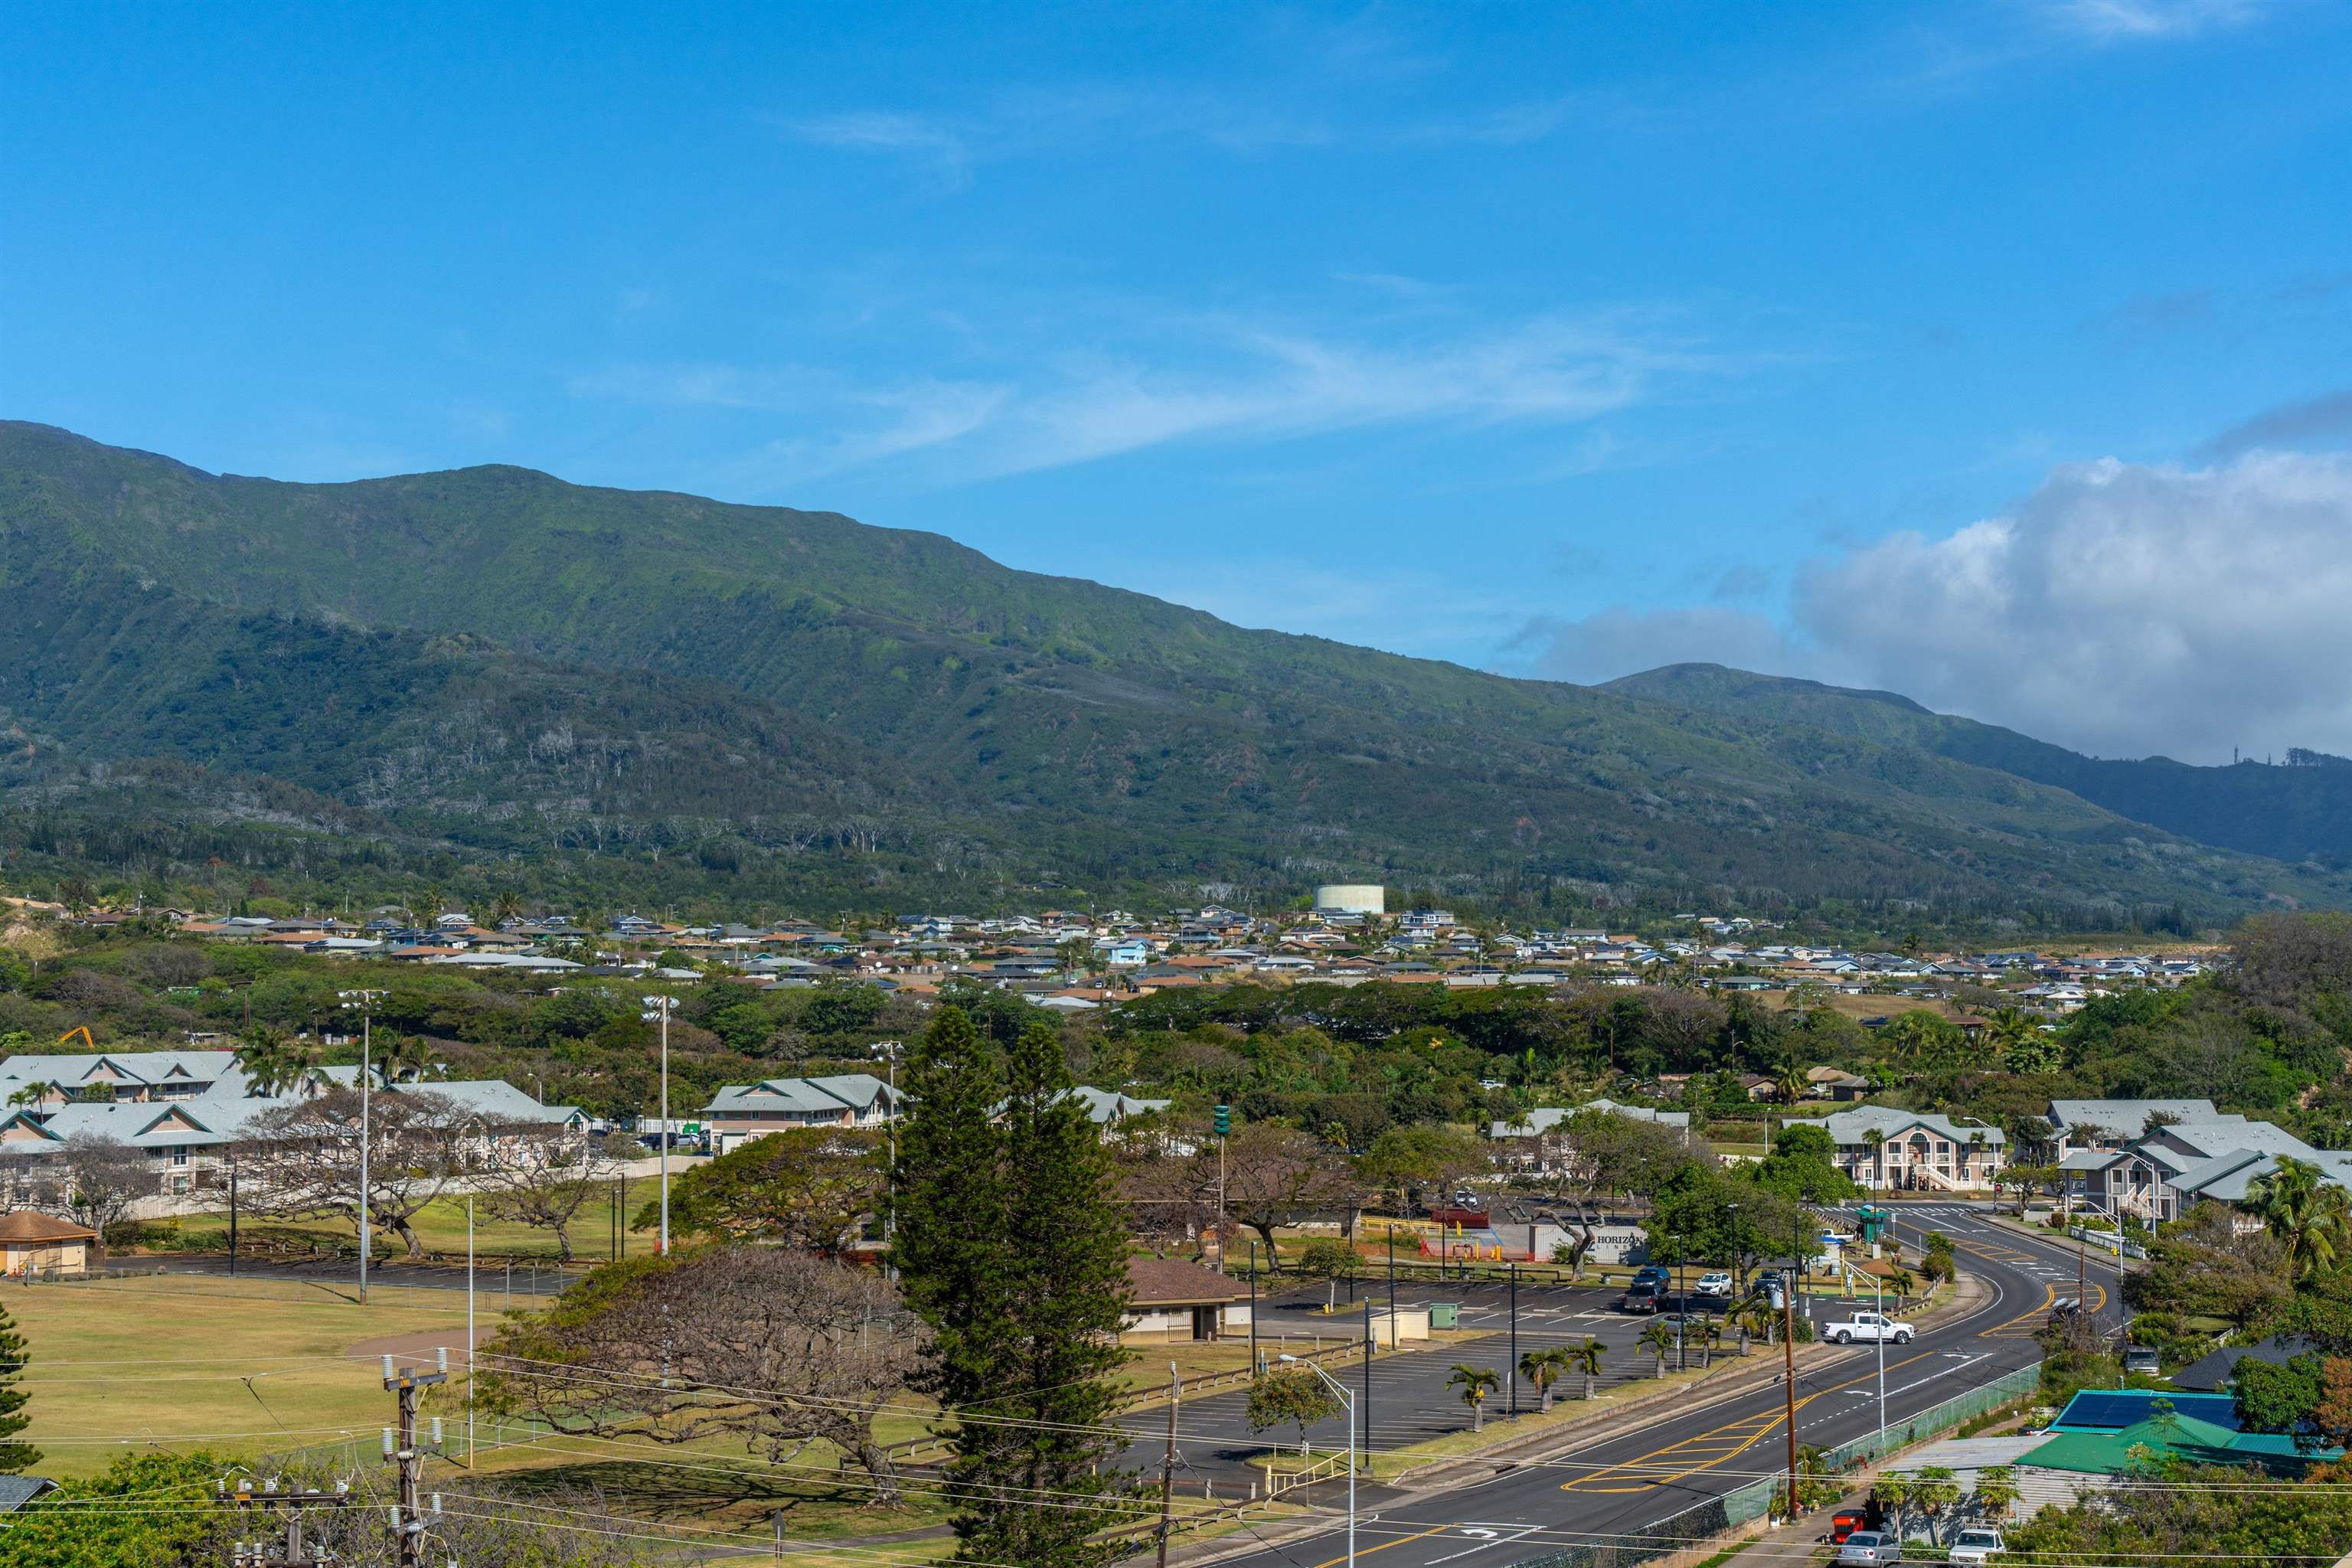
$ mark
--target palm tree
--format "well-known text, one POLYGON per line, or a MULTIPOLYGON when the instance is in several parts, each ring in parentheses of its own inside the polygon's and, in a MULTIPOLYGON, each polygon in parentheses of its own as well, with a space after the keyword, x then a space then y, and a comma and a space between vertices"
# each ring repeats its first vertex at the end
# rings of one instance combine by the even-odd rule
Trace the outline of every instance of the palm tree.
POLYGON ((1978 1505, 1997 1521, 2006 1521, 2011 1510, 2021 1495, 2016 1483, 2014 1468, 2008 1466, 1987 1467, 1979 1472, 1975 1490, 1978 1505))
POLYGON ((1775 1075, 1773 1089, 1784 1105, 1795 1105, 1810 1091, 1811 1084, 1804 1068, 1793 1060, 1783 1065, 1775 1075))
POLYGON ((1552 1407, 1555 1384, 1567 1369, 1567 1354, 1562 1349, 1528 1351, 1522 1354, 1518 1365, 1519 1374, 1536 1387, 1539 1395, 1539 1414, 1549 1414, 1552 1407))
POLYGON ((1474 1434, 1482 1431, 1484 1402, 1489 1393, 1500 1385, 1500 1376, 1490 1368, 1454 1363, 1445 1386, 1460 1388, 1460 1398, 1471 1410, 1474 1434))
POLYGON ((1883 1151, 1885 1141, 1885 1133, 1875 1127, 1865 1130, 1862 1142, 1871 1152, 1873 1165, 1873 1194, 1874 1199, 1884 1187, 1883 1151))
POLYGON ((2304 1282, 2333 1272, 2352 1249, 2352 1208, 2343 1189, 2327 1182, 2319 1167, 2305 1162, 2281 1156, 2273 1171, 2255 1179, 2248 1188, 2248 1207, 2286 1248, 2294 1279, 2304 1282))
POLYGON ((1887 1279, 1887 1289, 1895 1296, 1897 1310, 1901 1310, 1906 1299, 1916 1285, 1912 1274, 1899 1268, 1891 1271, 1887 1279))
POLYGON ((316 1049, 309 1043, 295 1040, 285 1029, 272 1024, 257 1028, 238 1053, 238 1059, 245 1069, 251 1092, 261 1097, 275 1097, 295 1090, 316 1065, 316 1049))
POLYGON ((1761 1294, 1752 1294, 1727 1307, 1727 1316, 1738 1334, 1738 1353, 1744 1357, 1749 1353, 1751 1336, 1763 1336, 1769 1344, 1773 1320, 1768 1300, 1761 1294))
POLYGON ((401 1081, 421 1082, 428 1071, 442 1064, 432 1044, 422 1037, 402 1034, 389 1042, 378 1062, 383 1082, 387 1089, 401 1081))
POLYGON ((1676 1335, 1664 1322, 1653 1321, 1637 1338, 1636 1345, 1654 1355, 1656 1362, 1656 1375, 1662 1378, 1664 1374, 1666 1358, 1675 1348, 1676 1335))
POLYGON ((522 911, 522 902, 511 889, 498 893, 488 911, 491 929, 502 929, 509 922, 519 919, 522 911))
POLYGON ((1685 1324, 1685 1341, 1696 1340, 1702 1352, 1702 1371, 1710 1366, 1715 1347, 1720 1343, 1723 1331, 1717 1321, 1711 1316, 1702 1319, 1695 1328, 1685 1324))
POLYGON ((1602 1355, 1606 1347, 1596 1338, 1588 1335, 1580 1342, 1563 1346, 1557 1353, 1562 1357, 1563 1365, 1580 1373, 1583 1384, 1582 1398, 1589 1402, 1593 1396, 1595 1381, 1601 1370, 1602 1355))

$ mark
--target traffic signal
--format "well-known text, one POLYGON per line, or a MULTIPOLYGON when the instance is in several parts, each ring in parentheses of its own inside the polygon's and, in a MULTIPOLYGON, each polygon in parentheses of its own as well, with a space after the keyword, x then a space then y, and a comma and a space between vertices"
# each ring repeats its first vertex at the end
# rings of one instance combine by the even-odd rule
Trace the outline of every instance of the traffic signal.
POLYGON ((1221 1138, 1226 1136, 1231 1131, 1231 1106, 1224 1104, 1219 1104, 1214 1107, 1213 1121, 1214 1133, 1221 1138))

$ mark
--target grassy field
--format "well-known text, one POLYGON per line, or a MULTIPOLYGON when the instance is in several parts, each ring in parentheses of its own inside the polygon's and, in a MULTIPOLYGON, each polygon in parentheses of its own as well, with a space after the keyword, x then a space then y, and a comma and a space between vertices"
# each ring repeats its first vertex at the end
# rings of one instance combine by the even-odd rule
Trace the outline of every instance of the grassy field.
MULTIPOLYGON (((462 1358, 465 1309, 443 1290, 376 1289, 362 1309, 343 1286, 178 1277, 148 1278, 9 1289, 0 1298, 28 1341, 31 1362, 23 1380, 33 1422, 23 1436, 46 1450, 40 1472, 59 1478, 100 1471, 115 1456, 136 1447, 211 1447, 246 1455, 352 1442, 373 1449, 392 1409, 377 1364, 345 1356, 352 1342, 384 1335, 445 1330, 462 1358)), ((486 1313, 480 1327, 486 1335, 497 1318, 486 1313)))
MULTIPOLYGON (((552 1232, 492 1219, 478 1211, 473 1239, 478 1258, 556 1260, 560 1251, 552 1232)), ((356 1239, 348 1223, 262 1221, 247 1215, 240 1222, 241 1241, 262 1252, 279 1237, 315 1240, 323 1247, 356 1251, 356 1239)), ((465 1200, 444 1198, 425 1206, 413 1222, 426 1252, 461 1260, 467 1246, 465 1200)), ((616 1202, 610 1198, 587 1205, 570 1232, 576 1258, 599 1261, 613 1255, 612 1222, 616 1202)), ((170 1224, 183 1247, 191 1250, 226 1250, 227 1223, 226 1212, 188 1215, 170 1224)), ((652 1182, 631 1181, 625 1203, 632 1215, 655 1193, 652 1182)), ((398 1237, 381 1233, 374 1239, 374 1256, 387 1259, 405 1255, 398 1237)), ((650 1234, 632 1233, 623 1250, 633 1256, 654 1249, 650 1234)))

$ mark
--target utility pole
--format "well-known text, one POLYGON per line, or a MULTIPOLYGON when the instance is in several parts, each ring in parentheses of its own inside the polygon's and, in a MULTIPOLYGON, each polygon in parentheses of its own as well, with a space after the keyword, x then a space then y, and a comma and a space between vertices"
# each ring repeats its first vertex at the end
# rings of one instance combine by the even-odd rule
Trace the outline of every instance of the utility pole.
POLYGON ((307 1553, 303 1540, 301 1510, 310 1507, 342 1508, 352 1502, 348 1483, 339 1483, 333 1490, 278 1491, 276 1478, 268 1479, 262 1491, 255 1492, 250 1477, 238 1477, 233 1492, 226 1481, 219 1484, 218 1494, 247 1516, 256 1507, 267 1510, 283 1510, 285 1538, 281 1552, 272 1556, 260 1540, 236 1542, 231 1561, 234 1568, 331 1568, 336 1558, 331 1551, 314 1556, 307 1553))
MULTIPOLYGON (((441 1351, 436 1371, 425 1372, 414 1368, 395 1370, 392 1355, 383 1356, 383 1387, 397 1396, 398 1427, 383 1429, 385 1458, 397 1465, 397 1501, 391 1511, 400 1568, 423 1568, 423 1535, 426 1525, 419 1491, 425 1454, 439 1451, 441 1419, 434 1417, 431 1443, 418 1443, 417 1417, 424 1389, 447 1382, 446 1350, 441 1351)), ((433 1511, 440 1511, 436 1496, 433 1511)))
POLYGON ((1172 1476, 1176 1455, 1176 1437, 1181 1381, 1175 1363, 1170 1363, 1171 1383, 1166 1440, 1160 1489, 1160 1514, 1157 1542, 1156 1568, 1166 1568, 1170 1538, 1172 1528, 1172 1476))
POLYGON ((1517 1385, 1518 1361, 1517 1332, 1517 1262, 1509 1264, 1509 1349, 1505 1376, 1510 1386, 1509 1415, 1515 1418, 1518 1413, 1517 1385))
POLYGON ((238 1258, 238 1178, 235 1153, 233 1150, 229 1156, 228 1190, 228 1225, 229 1278, 236 1279, 238 1258))
POLYGON ((1780 1292, 1784 1315, 1783 1330, 1786 1444, 1787 1448, 1789 1521, 1794 1521, 1800 1510, 1799 1471, 1799 1450, 1795 1415, 1793 1351, 1794 1293, 1784 1280, 1780 1292))

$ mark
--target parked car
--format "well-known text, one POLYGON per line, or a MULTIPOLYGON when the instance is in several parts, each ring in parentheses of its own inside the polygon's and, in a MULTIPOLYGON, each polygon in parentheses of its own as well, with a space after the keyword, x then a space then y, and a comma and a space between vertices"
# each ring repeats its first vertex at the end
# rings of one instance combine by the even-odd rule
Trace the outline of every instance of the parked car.
POLYGON ((1849 1320, 1827 1325, 1822 1331, 1824 1337, 1838 1344, 1881 1341, 1899 1344, 1906 1343, 1916 1334, 1916 1326, 1909 1322, 1894 1320, 1876 1311, 1856 1311, 1849 1320))
POLYGON ((1672 1285, 1672 1271, 1662 1265, 1645 1265, 1639 1268, 1633 1277, 1633 1284, 1652 1284, 1663 1291, 1672 1285))
POLYGON ((1734 1283, 1732 1276, 1727 1271, 1710 1271, 1700 1276, 1693 1286, 1693 1292, 1698 1296, 1713 1298, 1729 1298, 1733 1292, 1734 1283))
POLYGON ((2161 1363, 2158 1351, 2152 1346, 2126 1345, 2123 1351, 2123 1369, 2126 1373, 2157 1376, 2161 1374, 2161 1363))
POLYGON ((1902 1562, 1900 1539, 1893 1532, 1866 1530, 1852 1532, 1842 1544, 1835 1561, 1840 1568, 1885 1568, 1902 1562))
POLYGON ((1960 1531, 1948 1552, 1948 1562, 1962 1568, 1981 1568, 1992 1559, 2006 1554, 2005 1542, 2000 1530, 1989 1527, 1969 1527, 1960 1531))
POLYGON ((1655 1314, 1659 1310, 1664 1293, 1659 1282, 1636 1279, 1625 1291, 1617 1306, 1622 1312, 1655 1314))

